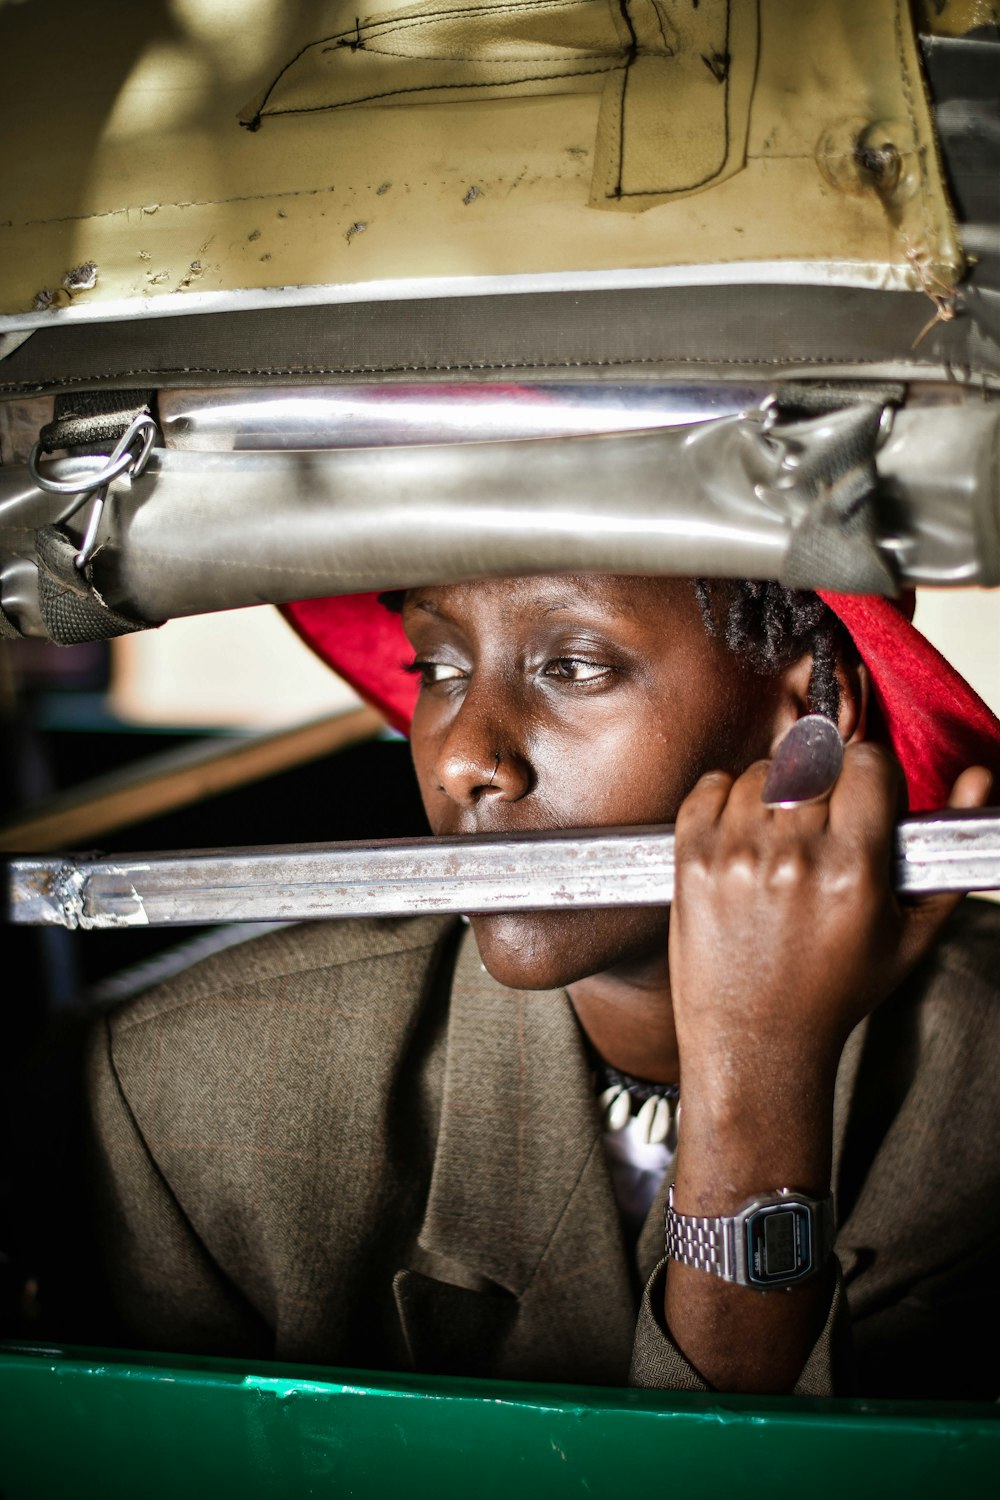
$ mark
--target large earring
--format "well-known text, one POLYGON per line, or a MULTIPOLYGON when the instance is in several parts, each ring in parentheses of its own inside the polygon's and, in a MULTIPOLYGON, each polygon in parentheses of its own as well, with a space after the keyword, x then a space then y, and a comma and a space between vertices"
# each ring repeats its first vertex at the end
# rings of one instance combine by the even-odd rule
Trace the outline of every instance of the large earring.
POLYGON ((825 799, 832 791, 843 767, 844 749, 838 727, 828 715, 815 713, 803 716, 793 724, 778 746, 769 766, 761 796, 762 803, 773 808, 791 808, 825 799))

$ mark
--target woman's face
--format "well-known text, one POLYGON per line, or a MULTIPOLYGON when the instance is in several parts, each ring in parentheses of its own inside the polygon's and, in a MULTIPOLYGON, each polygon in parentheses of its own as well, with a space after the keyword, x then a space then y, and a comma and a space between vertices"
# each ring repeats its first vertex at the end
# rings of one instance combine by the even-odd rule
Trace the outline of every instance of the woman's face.
MULTIPOLYGON (((673 823, 682 800, 701 774, 712 768, 738 772, 771 749, 777 688, 771 680, 755 675, 705 629, 689 580, 584 575, 511 578, 415 589, 406 594, 402 619, 423 684, 411 728, 413 758, 430 826, 439 835, 504 833, 564 828, 673 823)), ((472 919, 483 961, 494 976, 513 988, 553 988, 604 971, 637 978, 663 968, 666 954, 666 909, 636 908, 479 915, 472 919)))

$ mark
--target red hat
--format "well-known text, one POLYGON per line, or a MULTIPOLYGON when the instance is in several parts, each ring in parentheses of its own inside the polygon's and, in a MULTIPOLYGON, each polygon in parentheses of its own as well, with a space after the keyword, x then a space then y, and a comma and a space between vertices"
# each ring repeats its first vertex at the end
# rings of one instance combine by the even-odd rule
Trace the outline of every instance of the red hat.
MULTIPOLYGON (((899 601, 818 591, 821 598, 843 622, 868 669, 889 742, 905 773, 911 813, 943 807, 956 777, 970 764, 986 765, 1000 784, 1000 722, 979 696, 911 622, 915 598, 909 593, 899 601)), ((405 733, 409 728, 419 683, 398 668, 408 659, 409 650, 399 617, 380 604, 375 593, 304 600, 282 606, 284 614, 304 641, 366 700, 382 712, 389 724, 405 733)))

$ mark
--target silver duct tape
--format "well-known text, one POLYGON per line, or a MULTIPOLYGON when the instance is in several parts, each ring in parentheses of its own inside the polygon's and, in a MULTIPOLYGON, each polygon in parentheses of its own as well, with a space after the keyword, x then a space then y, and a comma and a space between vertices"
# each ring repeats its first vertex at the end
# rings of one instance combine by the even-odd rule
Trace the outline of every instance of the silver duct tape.
MULTIPOLYGON (((93 585, 103 604, 135 620, 148 622, 253 604, 487 576, 566 571, 782 578, 794 536, 820 503, 823 474, 836 475, 849 411, 769 429, 752 416, 730 415, 661 429, 506 441, 464 442, 324 450, 201 452, 156 449, 142 478, 112 485, 93 566, 93 585)), ((904 586, 1000 584, 1000 403, 900 409, 876 455, 878 488, 872 498, 872 540, 857 553, 904 586)), ((23 633, 45 635, 45 621, 34 618, 30 593, 15 581, 56 501, 36 491, 21 469, 0 469, 0 604, 23 633)), ((815 576, 812 587, 846 587, 843 568, 836 576, 815 576)))
MULTIPOLYGON (((670 904, 674 891, 674 836, 670 826, 461 838, 440 838, 203 851, 79 860, 68 857, 11 859, 6 866, 7 910, 13 924, 98 928, 460 913, 670 904)), ((1000 889, 1000 809, 983 812, 927 814, 903 821, 897 828, 892 883, 900 894, 1000 889)))
MULTIPOLYGON (((778 471, 782 460, 768 451, 758 422, 732 415, 659 430, 527 440, 294 452, 159 453, 150 472, 115 504, 104 549, 95 560, 95 582, 108 605, 154 620, 259 602, 531 572, 578 571, 781 578, 793 536, 815 499, 778 471)), ((908 586, 1000 584, 1000 403, 896 412, 891 434, 876 456, 879 485, 873 504, 875 547, 889 574, 908 586)), ((803 475, 835 451, 843 414, 782 427, 784 453, 801 444, 803 475)), ((842 587, 841 578, 816 576, 811 586, 842 587)))

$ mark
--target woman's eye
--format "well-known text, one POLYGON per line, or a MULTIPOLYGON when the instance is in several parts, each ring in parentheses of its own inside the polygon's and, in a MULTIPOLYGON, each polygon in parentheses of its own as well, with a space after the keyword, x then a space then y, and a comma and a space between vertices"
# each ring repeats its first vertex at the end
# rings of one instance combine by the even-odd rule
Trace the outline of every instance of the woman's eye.
POLYGON ((545 675, 566 681, 581 683, 596 681, 610 674, 613 669, 608 664, 580 658, 562 657, 551 660, 545 667, 545 675))
POLYGON ((417 659, 406 665, 405 670, 421 678, 422 685, 428 686, 461 678, 465 675, 461 668, 448 663, 417 659))

